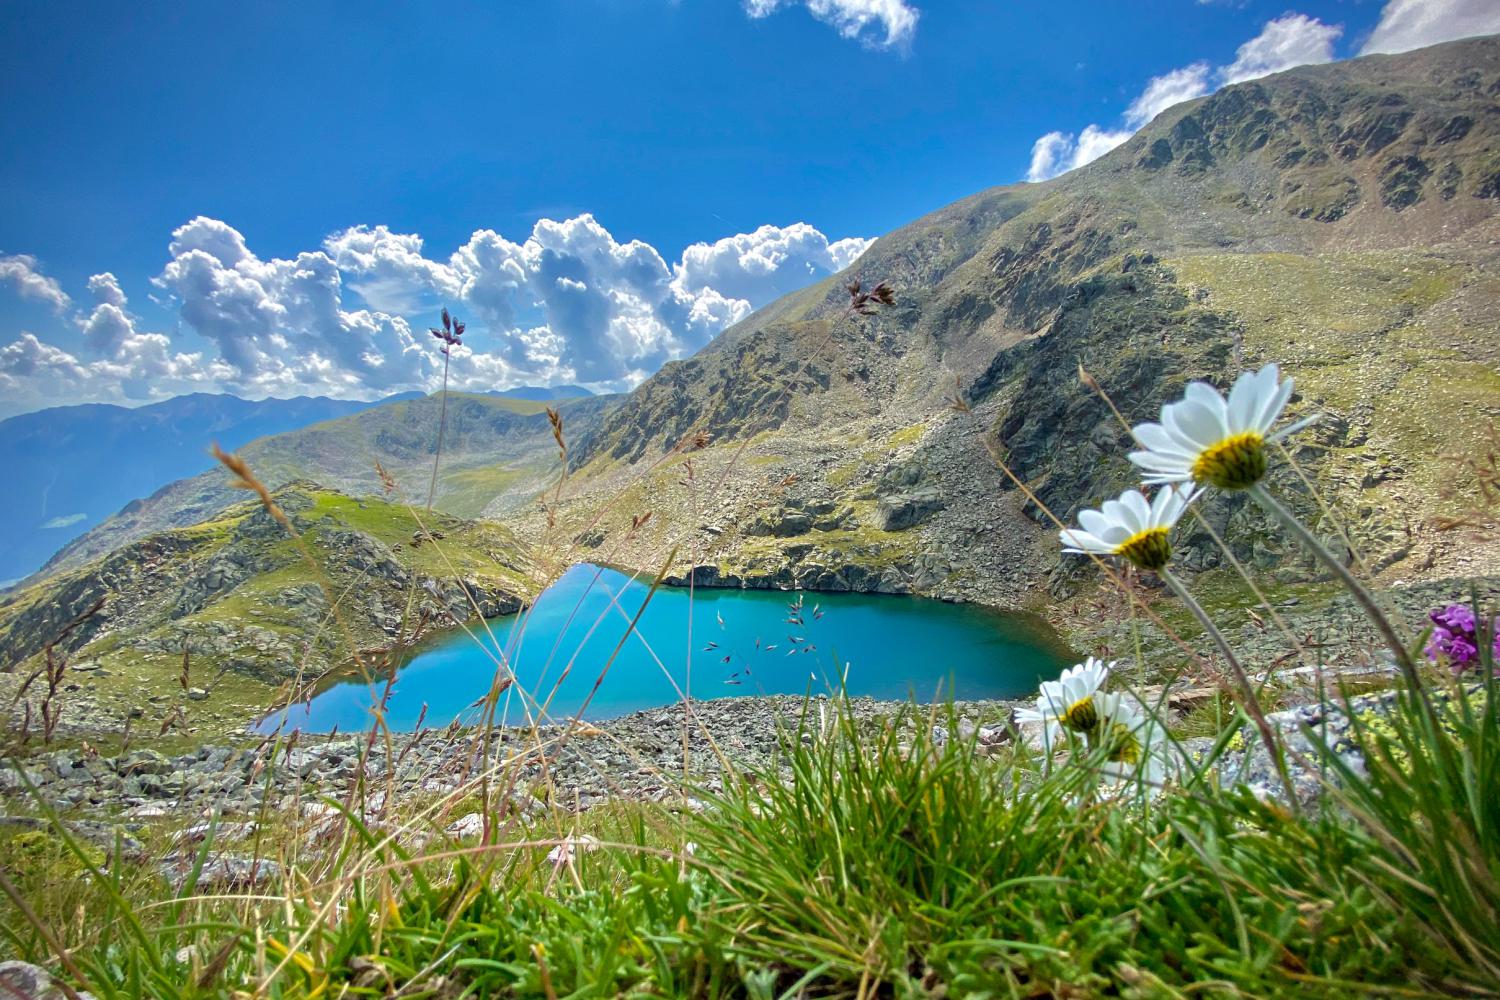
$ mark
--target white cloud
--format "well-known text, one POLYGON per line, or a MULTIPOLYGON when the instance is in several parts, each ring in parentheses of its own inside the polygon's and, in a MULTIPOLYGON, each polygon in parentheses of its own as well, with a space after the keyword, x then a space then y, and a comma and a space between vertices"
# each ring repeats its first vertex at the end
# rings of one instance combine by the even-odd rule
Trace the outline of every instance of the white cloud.
POLYGON ((164 333, 143 332, 117 277, 107 271, 89 278, 92 309, 74 315, 86 359, 28 334, 0 351, 0 384, 11 407, 75 400, 130 401, 195 389, 225 389, 250 395, 323 394, 366 398, 400 390, 436 388, 436 354, 423 331, 443 304, 470 322, 465 343, 452 352, 452 383, 462 388, 489 389, 524 383, 579 382, 602 391, 629 388, 670 360, 691 353, 759 305, 847 266, 873 241, 856 237, 831 241, 811 225, 772 226, 687 248, 674 264, 642 240, 619 241, 589 214, 561 221, 542 219, 520 243, 481 229, 444 260, 427 257, 420 236, 392 232, 387 226, 358 226, 328 235, 320 247, 288 259, 261 259, 231 225, 203 216, 173 231, 168 262, 152 283, 162 292, 152 301, 178 313, 183 325, 214 345, 213 353, 181 353, 164 333))
POLYGON ((253 392, 281 393, 312 388, 338 393, 387 391, 421 382, 431 357, 419 349, 407 320, 380 311, 343 309, 341 274, 333 258, 323 251, 302 252, 294 260, 262 260, 249 250, 241 233, 221 221, 200 216, 174 231, 170 249, 172 259, 153 282, 176 297, 182 317, 196 332, 215 343, 223 361, 232 368, 231 386, 253 392))
POLYGON ((1334 60, 1334 43, 1343 33, 1342 26, 1325 24, 1317 19, 1296 13, 1290 13, 1267 23, 1260 35, 1238 47, 1236 61, 1218 70, 1219 85, 1225 86, 1261 77, 1302 65, 1327 63, 1334 60))
POLYGON ((1360 55, 1376 53, 1398 53, 1451 40, 1500 32, 1500 5, 1493 0, 1390 0, 1383 9, 1378 24, 1361 50, 1360 55))
POLYGON ((56 280, 41 273, 36 257, 26 254, 0 256, 0 283, 11 286, 20 297, 48 303, 59 313, 68 307, 70 300, 56 280))
MULTIPOLYGON (((1344 29, 1295 12, 1266 22, 1260 34, 1239 46, 1234 62, 1213 69, 1207 61, 1196 62, 1150 79, 1146 86, 1122 113, 1124 127, 1117 130, 1091 123, 1075 135, 1058 130, 1045 133, 1034 142, 1026 179, 1033 182, 1046 180, 1089 163, 1120 145, 1167 108, 1204 95, 1219 87, 1242 82, 1304 64, 1329 62, 1334 58, 1333 45, 1344 29)), ((1389 9, 1407 0, 1392 0, 1389 9)))
POLYGON ((757 19, 767 17, 782 8, 800 2, 818 20, 831 26, 845 39, 857 39, 870 47, 888 49, 906 49, 914 36, 921 11, 902 0, 744 0, 744 9, 749 16, 757 19), (873 35, 865 30, 873 26, 879 29, 873 35))
POLYGON ((752 233, 739 234, 708 243, 698 243, 687 247, 675 268, 674 286, 692 294, 710 287, 730 299, 742 299, 757 306, 808 284, 825 274, 844 269, 874 241, 856 238, 831 243, 819 230, 803 222, 785 227, 761 226, 752 233))
POLYGON ((1027 181, 1036 182, 1046 180, 1063 172, 1070 168, 1065 165, 1070 157, 1073 144, 1072 137, 1060 131, 1052 131, 1038 138, 1033 144, 1030 164, 1026 177, 1027 181))
POLYGON ((1201 96, 1208 92, 1209 65, 1205 62, 1198 62, 1151 79, 1144 90, 1125 111, 1124 116, 1127 127, 1133 132, 1148 123, 1160 113, 1173 105, 1201 96))
MULTIPOLYGON (((754 232, 692 245, 671 266, 653 246, 637 240, 620 242, 590 214, 564 220, 540 219, 526 239, 517 243, 492 230, 478 230, 443 263, 422 255, 420 238, 365 226, 332 235, 323 244, 348 275, 351 289, 374 283, 386 301, 440 300, 471 313, 485 327, 482 344, 512 371, 536 381, 574 380, 604 388, 626 388, 667 361, 693 352, 723 329, 772 299, 846 267, 873 241, 856 237, 833 241, 807 223, 761 227, 754 232)), ((467 384, 496 375, 497 363, 469 349, 454 354, 454 372, 467 384)))
POLYGON ((96 303, 90 314, 76 314, 74 320, 81 331, 85 350, 97 360, 84 361, 66 350, 44 342, 28 331, 0 350, 0 386, 7 405, 2 408, 5 414, 66 401, 138 402, 163 398, 185 391, 214 388, 228 371, 204 365, 201 354, 174 353, 169 338, 162 334, 137 332, 135 317, 126 311, 127 299, 115 275, 107 272, 91 276, 87 286, 96 303))
POLYGON ((1133 132, 1126 130, 1107 130, 1091 123, 1076 135, 1052 132, 1040 137, 1034 144, 1027 180, 1034 182, 1046 180, 1089 163, 1128 140, 1133 132))
POLYGON ((126 298, 117 278, 111 273, 106 272, 89 277, 87 288, 94 297, 97 304, 108 304, 123 308, 126 304, 126 298))
POLYGON ((450 297, 459 294, 452 273, 442 265, 423 257, 423 239, 416 234, 393 234, 386 225, 354 227, 328 237, 322 245, 341 271, 360 275, 359 280, 350 282, 350 286, 374 309, 397 314, 416 312, 426 303, 429 296, 450 297))
POLYGON ((86 401, 128 403, 155 400, 194 390, 212 390, 218 386, 217 378, 227 373, 221 367, 204 363, 201 354, 171 354, 169 340, 163 334, 131 334, 119 342, 112 357, 86 363, 69 352, 40 340, 31 332, 23 331, 17 339, 0 350, 0 417, 45 406, 86 401))

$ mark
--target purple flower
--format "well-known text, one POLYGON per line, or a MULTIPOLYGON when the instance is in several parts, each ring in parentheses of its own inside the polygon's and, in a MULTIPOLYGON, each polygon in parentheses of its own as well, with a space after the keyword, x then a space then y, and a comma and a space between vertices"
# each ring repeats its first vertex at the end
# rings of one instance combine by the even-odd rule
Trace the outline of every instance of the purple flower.
POLYGON ((1429 618, 1437 625, 1454 633, 1465 633, 1471 635, 1475 633, 1476 619, 1474 613, 1467 605, 1453 604, 1430 613, 1429 618))
MULTIPOLYGON (((1434 626, 1430 639, 1424 651, 1430 661, 1447 663, 1455 673, 1461 673, 1479 660, 1479 637, 1477 633, 1478 620, 1472 609, 1465 605, 1453 604, 1433 611, 1428 615, 1434 626)), ((1500 663, 1500 623, 1500 617, 1491 623, 1492 651, 1492 662, 1500 663)))

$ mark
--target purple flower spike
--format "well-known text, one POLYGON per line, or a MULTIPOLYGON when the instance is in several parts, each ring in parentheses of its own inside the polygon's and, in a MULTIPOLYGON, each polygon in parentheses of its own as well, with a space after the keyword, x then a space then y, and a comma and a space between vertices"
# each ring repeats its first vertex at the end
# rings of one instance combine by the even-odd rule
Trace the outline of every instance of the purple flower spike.
MULTIPOLYGON (((1433 611, 1428 615, 1434 626, 1424 653, 1430 661, 1447 663, 1455 674, 1463 672, 1479 661, 1479 637, 1477 633, 1478 620, 1473 610, 1466 605, 1452 604, 1433 611)), ((1491 622, 1492 661, 1500 665, 1500 617, 1491 622)))

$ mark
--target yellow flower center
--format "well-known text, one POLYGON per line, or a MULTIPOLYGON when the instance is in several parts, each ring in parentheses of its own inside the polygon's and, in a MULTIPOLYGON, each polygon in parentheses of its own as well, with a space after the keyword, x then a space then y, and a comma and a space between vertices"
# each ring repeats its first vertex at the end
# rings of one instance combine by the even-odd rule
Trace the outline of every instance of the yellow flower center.
POLYGON ((1107 759, 1112 762, 1134 766, 1139 764, 1142 752, 1142 746, 1137 734, 1124 724, 1116 722, 1111 725, 1108 738, 1107 759))
POLYGON ((1091 732, 1098 724, 1098 714, 1091 696, 1073 703, 1062 716, 1061 720, 1064 725, 1078 732, 1091 732))
POLYGON ((1192 470, 1193 479, 1200 485, 1209 484, 1225 490, 1242 490, 1254 485, 1266 474, 1267 462, 1263 437, 1260 433, 1251 431, 1229 437, 1204 450, 1195 461, 1192 470))
POLYGON ((1171 548, 1166 527, 1156 527, 1137 532, 1116 548, 1115 554, 1142 569, 1154 571, 1159 570, 1167 564, 1171 555, 1171 548))

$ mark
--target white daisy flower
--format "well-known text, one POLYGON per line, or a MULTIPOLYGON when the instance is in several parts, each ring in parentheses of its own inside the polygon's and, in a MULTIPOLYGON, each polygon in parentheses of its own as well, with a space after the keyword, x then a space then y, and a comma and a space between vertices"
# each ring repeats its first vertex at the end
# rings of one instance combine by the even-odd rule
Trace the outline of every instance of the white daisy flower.
POLYGON ((1167 757, 1167 734, 1163 726, 1132 701, 1113 693, 1100 693, 1095 700, 1100 722, 1090 737, 1091 746, 1104 748, 1105 758, 1102 769, 1106 775, 1122 781, 1139 777, 1149 787, 1158 788, 1171 772, 1170 763, 1167 757))
POLYGON ((1183 399, 1163 407, 1160 423, 1142 423, 1132 433, 1144 450, 1129 453, 1129 459, 1146 471, 1146 485, 1190 482, 1238 491, 1254 486, 1265 475, 1267 464, 1265 443, 1280 439, 1312 423, 1315 416, 1271 434, 1271 428, 1279 418, 1293 390, 1293 379, 1281 380, 1275 363, 1238 376, 1227 399, 1216 389, 1203 381, 1188 384, 1183 399))
POLYGON ((1138 489, 1125 490, 1116 500, 1106 501, 1099 510, 1085 509, 1077 517, 1082 529, 1064 529, 1058 533, 1065 552, 1120 557, 1143 569, 1160 571, 1168 562, 1171 555, 1169 532, 1198 493, 1196 488, 1172 485, 1161 488, 1152 502, 1138 489))
POLYGON ((1020 723, 1043 723, 1043 746, 1049 753, 1064 728, 1086 734, 1098 725, 1099 718, 1094 699, 1107 679, 1114 662, 1107 664, 1090 656, 1085 662, 1069 668, 1062 673, 1057 681, 1046 681, 1041 684, 1035 708, 1020 708, 1015 711, 1015 722, 1020 723))

